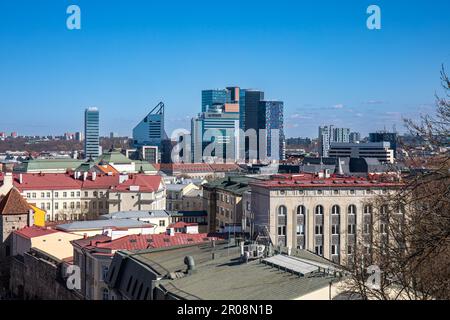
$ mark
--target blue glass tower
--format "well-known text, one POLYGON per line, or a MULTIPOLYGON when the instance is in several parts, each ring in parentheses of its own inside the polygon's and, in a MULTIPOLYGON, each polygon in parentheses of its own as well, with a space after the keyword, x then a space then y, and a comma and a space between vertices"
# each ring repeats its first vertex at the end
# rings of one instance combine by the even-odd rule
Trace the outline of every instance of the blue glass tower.
POLYGON ((85 132, 84 149, 85 158, 97 158, 99 155, 99 112, 97 108, 87 108, 85 111, 85 119, 84 128, 85 132))

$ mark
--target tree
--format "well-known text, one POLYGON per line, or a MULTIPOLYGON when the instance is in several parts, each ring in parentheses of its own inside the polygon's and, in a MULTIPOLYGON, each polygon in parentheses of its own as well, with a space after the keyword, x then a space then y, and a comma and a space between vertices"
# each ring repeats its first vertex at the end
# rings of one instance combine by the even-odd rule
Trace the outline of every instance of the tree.
POLYGON ((359 230, 356 250, 347 263, 350 276, 343 289, 357 294, 365 299, 450 299, 450 162, 449 158, 450 124, 450 81, 443 67, 440 75, 445 93, 443 97, 436 96, 436 111, 434 115, 422 115, 418 122, 408 119, 404 120, 406 126, 412 135, 421 137, 425 142, 425 148, 429 151, 427 157, 412 147, 405 146, 409 165, 409 174, 401 178, 401 184, 397 190, 377 197, 368 205, 372 208, 365 224, 364 230, 359 230), (375 274, 369 274, 374 270, 375 274), (368 270, 369 266, 374 266, 368 270))

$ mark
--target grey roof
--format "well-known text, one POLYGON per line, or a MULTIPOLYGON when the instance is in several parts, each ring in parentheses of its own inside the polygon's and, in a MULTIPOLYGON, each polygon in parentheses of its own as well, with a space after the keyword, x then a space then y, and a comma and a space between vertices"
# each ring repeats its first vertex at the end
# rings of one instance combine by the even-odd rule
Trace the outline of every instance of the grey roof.
POLYGON ((150 211, 122 211, 108 214, 102 215, 98 218, 105 219, 113 219, 111 220, 120 219, 137 219, 142 218, 163 217, 169 217, 170 215, 170 211, 162 210, 154 210, 150 211))
POLYGON ((125 220, 114 219, 110 220, 99 220, 77 221, 65 224, 57 225, 56 228, 57 229, 70 232, 70 231, 85 230, 93 230, 106 228, 110 227, 123 228, 135 228, 148 226, 152 224, 148 223, 135 220, 125 220))
POLYGON ((188 197, 201 197, 203 193, 203 191, 199 189, 193 189, 189 191, 183 196, 188 197))
MULTIPOLYGON (((300 276, 271 266, 256 260, 245 263, 240 263, 240 248, 223 242, 217 242, 213 249, 210 244, 146 250, 139 252, 121 252, 128 255, 127 263, 136 263, 147 268, 148 272, 155 272, 160 278, 158 285, 165 291, 181 299, 206 299, 215 300, 219 299, 256 300, 280 299, 284 300, 295 299, 308 293, 329 285, 330 281, 339 281, 338 277, 319 272, 312 272, 305 276, 300 276), (185 256, 190 256, 194 259, 196 269, 195 273, 174 277, 169 277, 170 274, 179 274, 187 269, 184 263, 185 256), (211 258, 214 250, 214 259, 211 258)), ((331 264, 326 260, 307 252, 300 253, 301 258, 320 262, 324 264, 331 264)), ((143 279, 147 278, 144 271, 138 276, 143 279)), ((126 274, 120 277, 127 279, 126 274)), ((124 266, 125 273, 128 268, 124 266)))
POLYGON ((169 191, 180 191, 189 185, 190 184, 166 184, 166 190, 169 191))

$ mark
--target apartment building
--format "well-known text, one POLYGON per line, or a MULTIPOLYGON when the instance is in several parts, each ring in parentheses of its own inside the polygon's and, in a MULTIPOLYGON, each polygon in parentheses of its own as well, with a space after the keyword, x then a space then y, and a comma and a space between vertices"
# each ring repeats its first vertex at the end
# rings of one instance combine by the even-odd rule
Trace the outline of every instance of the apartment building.
POLYGON ((262 232, 268 232, 273 244, 291 248, 306 249, 337 263, 345 263, 345 258, 353 254, 356 243, 357 235, 372 236, 372 222, 378 211, 386 209, 374 208, 371 203, 375 196, 392 192, 401 185, 396 182, 383 182, 364 178, 346 177, 319 177, 313 174, 300 174, 296 175, 276 175, 265 181, 253 181, 249 182, 251 194, 251 216, 247 218, 253 222, 253 229, 262 232))
POLYGON ((5 190, 16 187, 29 203, 46 211, 46 221, 68 220, 94 219, 103 214, 124 210, 162 210, 166 208, 165 186, 160 176, 140 174, 129 174, 111 175, 92 173, 83 173, 76 172, 72 174, 66 173, 38 173, 34 174, 20 173, 9 175, 0 175, 0 179, 3 183, 1 188, 5 190))
MULTIPOLYGON (((199 187, 198 187, 192 183, 185 184, 166 184, 166 209, 172 211, 185 210, 189 210, 183 206, 186 202, 184 199, 189 192, 193 190, 199 190, 199 187)), ((201 210, 199 208, 192 210, 201 210)))

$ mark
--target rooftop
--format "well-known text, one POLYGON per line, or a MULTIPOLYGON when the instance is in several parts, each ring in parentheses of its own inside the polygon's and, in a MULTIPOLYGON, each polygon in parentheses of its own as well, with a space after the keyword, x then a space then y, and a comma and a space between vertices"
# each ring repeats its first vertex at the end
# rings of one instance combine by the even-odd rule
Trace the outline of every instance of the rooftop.
POLYGON ((50 228, 46 228, 35 226, 27 226, 23 228, 15 231, 14 233, 23 237, 29 239, 37 237, 44 236, 49 234, 58 233, 59 231, 50 228))
MULTIPOLYGON (((279 299, 283 300, 296 299, 308 293, 328 286, 330 282, 339 281, 337 274, 320 271, 318 265, 330 265, 329 261, 303 250, 296 253, 296 257, 281 256, 282 260, 289 264, 308 265, 308 272, 302 275, 261 262, 257 259, 244 264, 240 259, 240 247, 230 245, 222 241, 217 241, 215 248, 208 244, 204 244, 163 249, 152 249, 134 253, 128 252, 120 252, 127 256, 126 263, 137 263, 146 267, 149 272, 154 272, 160 275, 159 286, 165 291, 180 299, 196 300, 200 299, 213 300, 258 300, 279 299), (184 273, 186 266, 183 259, 187 256, 192 257, 195 263, 195 272, 188 274, 184 273), (313 264, 318 264, 313 268, 313 264)), ((123 266, 124 273, 131 268, 123 266)), ((142 280, 147 276, 141 273, 142 280)), ((121 278, 128 279, 123 274, 121 278)))
POLYGON ((0 215, 20 215, 29 214, 30 210, 30 206, 22 196, 16 188, 12 188, 0 201, 0 215))
POLYGON ((382 187, 398 187, 402 185, 400 182, 395 182, 392 176, 389 181, 382 180, 389 178, 378 177, 379 181, 374 178, 370 178, 332 175, 328 178, 319 178, 316 174, 304 173, 299 174, 280 174, 271 176, 269 180, 250 181, 250 184, 255 186, 278 189, 283 188, 308 188, 315 187, 313 188, 334 187, 359 188, 382 187))
POLYGON ((162 210, 153 210, 151 211, 123 211, 102 215, 99 217, 102 219, 114 219, 112 220, 119 219, 138 219, 147 218, 164 217, 162 218, 170 217, 170 211, 162 210))
POLYGON ((56 225, 55 227, 56 229, 68 232, 90 230, 96 230, 108 228, 152 228, 155 226, 152 224, 143 222, 132 219, 111 219, 107 220, 99 220, 77 221, 65 224, 56 225))

